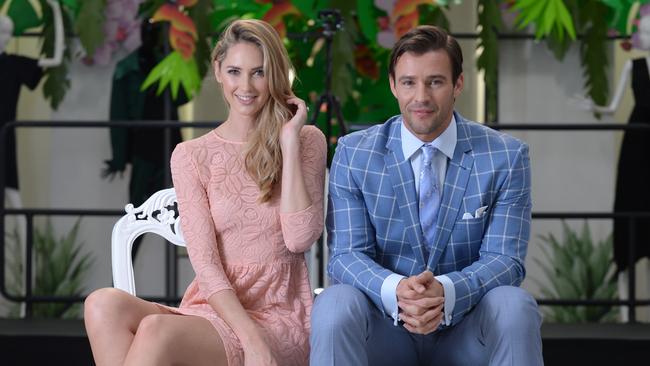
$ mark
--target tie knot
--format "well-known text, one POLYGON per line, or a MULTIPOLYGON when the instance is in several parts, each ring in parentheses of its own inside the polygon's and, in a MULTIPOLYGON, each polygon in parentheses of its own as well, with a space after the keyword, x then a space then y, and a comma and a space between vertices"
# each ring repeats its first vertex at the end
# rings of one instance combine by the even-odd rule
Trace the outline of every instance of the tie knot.
POLYGON ((422 146, 423 157, 423 161, 425 165, 429 165, 430 164, 437 149, 433 146, 429 144, 426 144, 422 146))

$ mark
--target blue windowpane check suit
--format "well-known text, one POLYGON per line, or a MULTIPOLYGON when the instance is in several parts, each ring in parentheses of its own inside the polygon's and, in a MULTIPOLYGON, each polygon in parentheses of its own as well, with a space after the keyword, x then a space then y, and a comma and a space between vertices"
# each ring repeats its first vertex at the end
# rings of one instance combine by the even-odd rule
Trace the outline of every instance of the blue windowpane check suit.
POLYGON ((395 116, 385 123, 340 138, 330 171, 327 225, 331 255, 327 271, 333 281, 351 285, 365 293, 382 313, 381 287, 385 278, 393 273, 409 276, 418 274, 427 269, 438 275, 444 274, 452 280, 457 295, 451 325, 457 324, 482 298, 489 290, 502 285, 519 286, 525 275, 524 263, 530 232, 531 212, 530 171, 527 145, 514 138, 463 118, 455 113, 457 124, 457 143, 453 157, 448 163, 437 220, 437 230, 429 258, 425 257, 426 249, 418 211, 418 202, 411 163, 403 157, 400 135, 401 116, 395 116), (488 207, 482 216, 469 218, 465 213, 472 213, 484 206, 488 207))

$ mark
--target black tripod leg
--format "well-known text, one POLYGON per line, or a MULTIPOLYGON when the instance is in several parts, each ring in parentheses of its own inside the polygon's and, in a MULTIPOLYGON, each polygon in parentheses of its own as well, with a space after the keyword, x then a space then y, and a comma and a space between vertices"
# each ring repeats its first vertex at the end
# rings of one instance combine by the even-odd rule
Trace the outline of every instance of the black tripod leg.
POLYGON ((318 118, 320 113, 320 109, 323 103, 324 103, 323 96, 320 96, 318 100, 314 105, 314 111, 311 118, 310 123, 312 125, 316 125, 317 121, 318 118))
POLYGON ((339 128, 339 133, 337 137, 340 137, 345 135, 349 132, 345 121, 342 114, 340 103, 337 97, 333 95, 332 94, 331 101, 331 105, 338 121, 340 127, 339 128))

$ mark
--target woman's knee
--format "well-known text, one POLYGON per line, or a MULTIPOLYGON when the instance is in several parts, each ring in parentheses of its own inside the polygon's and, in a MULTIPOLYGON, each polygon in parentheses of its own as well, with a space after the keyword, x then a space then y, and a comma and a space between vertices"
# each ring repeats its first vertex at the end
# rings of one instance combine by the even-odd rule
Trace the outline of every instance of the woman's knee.
POLYGON ((162 314, 152 314, 146 316, 141 320, 136 332, 134 343, 139 344, 138 348, 146 347, 146 351, 163 357, 166 350, 173 349, 174 341, 177 336, 174 327, 168 326, 170 324, 166 321, 169 316, 162 314))
POLYGON ((103 319, 108 315, 117 311, 115 308, 119 306, 120 300, 119 290, 111 288, 102 288, 92 292, 84 301, 84 319, 91 320, 103 319))

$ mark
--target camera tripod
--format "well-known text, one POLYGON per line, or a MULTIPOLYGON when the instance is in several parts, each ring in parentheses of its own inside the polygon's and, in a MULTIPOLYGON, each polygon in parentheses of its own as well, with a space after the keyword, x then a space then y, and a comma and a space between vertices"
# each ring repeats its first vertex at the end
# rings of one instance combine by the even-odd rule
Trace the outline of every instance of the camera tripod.
POLYGON ((310 124, 315 125, 321 112, 321 108, 325 105, 326 123, 324 132, 328 146, 328 167, 331 162, 331 150, 336 141, 332 137, 332 116, 335 116, 339 126, 339 133, 335 138, 344 135, 348 132, 341 110, 341 106, 339 100, 331 91, 332 65, 332 52, 331 48, 334 36, 338 30, 342 28, 342 19, 339 9, 326 9, 319 11, 318 15, 322 22, 323 30, 322 34, 325 41, 325 63, 326 67, 324 92, 319 96, 314 106, 314 112, 311 119, 310 124))
MULTIPOLYGON (((332 116, 335 116, 339 126, 339 133, 335 138, 346 134, 348 130, 342 115, 340 102, 336 96, 332 94, 331 89, 332 67, 332 53, 331 48, 334 36, 338 30, 342 28, 342 18, 339 9, 326 9, 319 11, 318 15, 322 22, 323 30, 322 35, 325 40, 325 63, 326 67, 325 80, 325 90, 318 98, 314 106, 314 112, 311 119, 310 124, 315 125, 321 112, 321 107, 325 106, 326 123, 324 132, 328 148, 328 168, 330 165, 336 140, 337 139, 333 139, 332 123, 332 116)), ((316 268, 318 275, 318 287, 324 287, 324 247, 323 236, 321 236, 315 248, 315 255, 317 262, 316 268)))

